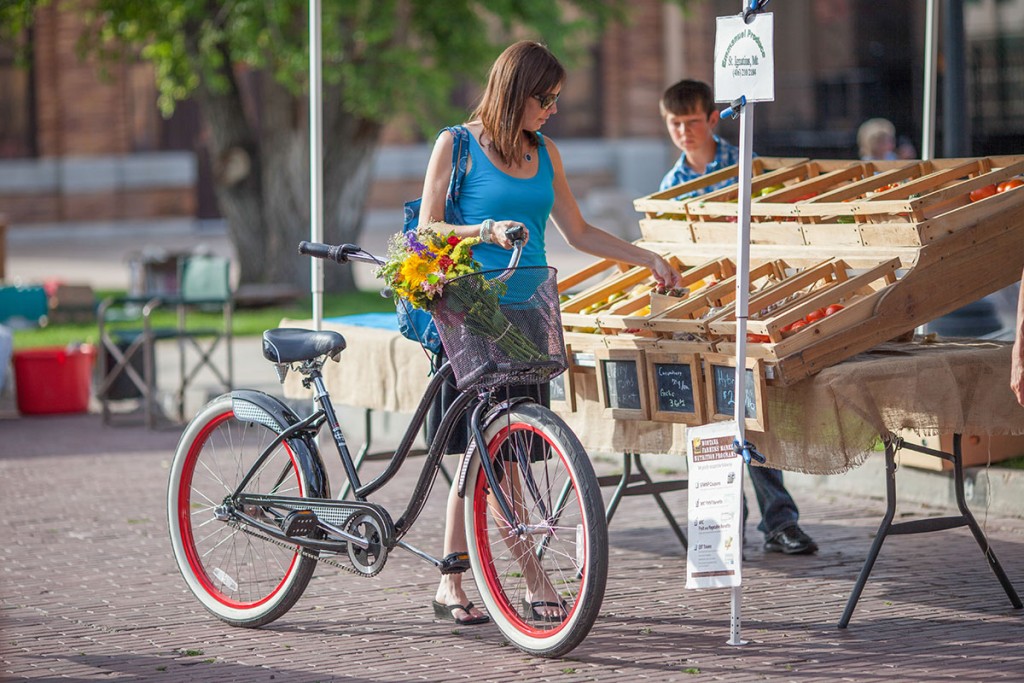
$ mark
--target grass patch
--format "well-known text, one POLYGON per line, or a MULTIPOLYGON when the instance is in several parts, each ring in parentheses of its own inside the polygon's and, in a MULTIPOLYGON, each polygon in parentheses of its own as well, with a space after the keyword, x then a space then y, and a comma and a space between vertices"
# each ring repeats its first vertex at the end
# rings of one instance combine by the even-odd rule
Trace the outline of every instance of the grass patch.
POLYGON ((1011 469, 1019 469, 1024 470, 1024 456, 1011 459, 998 463, 998 466, 1011 469))
MULTIPOLYGON (((96 323, 54 324, 39 328, 14 330, 14 349, 24 349, 47 347, 62 347, 75 342, 94 344, 98 343, 98 327, 96 323)), ((233 317, 233 334, 239 337, 259 336, 267 329, 277 327, 283 318, 308 319, 312 317, 311 297, 305 297, 292 305, 254 309, 240 309, 235 311, 233 317)), ((377 291, 359 291, 343 294, 324 294, 324 318, 374 312, 388 312, 394 310, 392 302, 381 297, 377 291)), ((220 323, 220 314, 198 312, 188 314, 188 326, 203 327, 217 327, 220 323)), ((154 313, 153 323, 156 328, 176 325, 176 314, 172 308, 154 313)), ((97 293, 97 301, 119 292, 106 292, 97 293)), ((135 321, 124 326, 137 328, 142 321, 135 321)))

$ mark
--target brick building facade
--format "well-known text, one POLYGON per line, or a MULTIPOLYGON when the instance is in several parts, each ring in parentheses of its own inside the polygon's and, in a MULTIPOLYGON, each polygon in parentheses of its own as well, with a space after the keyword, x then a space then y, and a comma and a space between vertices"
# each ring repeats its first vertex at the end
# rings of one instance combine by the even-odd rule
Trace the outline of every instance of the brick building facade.
MULTIPOLYGON (((209 217, 217 214, 201 140, 202 127, 194 104, 185 101, 168 121, 158 114, 151 68, 145 63, 109 64, 103 77, 95 60, 81 61, 76 50, 81 21, 58 0, 39 9, 31 38, 35 63, 28 73, 12 63, 10 46, 0 46, 0 193, 0 211, 13 224, 122 220, 158 217, 209 217)), ((856 126, 867 117, 884 116, 894 121, 899 132, 916 141, 920 131, 924 20, 924 2, 878 4, 867 0, 790 0, 770 7, 775 14, 776 100, 758 110, 755 145, 761 154, 821 157, 853 157, 856 126)), ((623 203, 654 186, 676 153, 667 144, 657 110, 658 97, 666 85, 683 76, 712 81, 715 17, 738 12, 738 0, 691 0, 686 10, 655 0, 632 0, 627 23, 609 27, 588 52, 588 57, 572 67, 559 111, 544 131, 574 151, 564 154, 573 188, 582 199, 594 189, 619 188, 623 203)), ((972 109, 999 111, 998 128, 1002 135, 1024 134, 1024 86, 1024 63, 1024 0, 980 0, 968 8, 968 26, 988 26, 1009 50, 1009 69, 989 66, 990 53, 981 51, 970 67, 980 83, 1005 82, 1008 88, 972 89, 972 109), (1002 97, 995 105, 982 97, 1002 97)), ((369 201, 371 208, 394 208, 419 193, 428 145, 397 124, 386 132, 369 201)), ((1021 153, 1018 149, 982 149, 978 153, 1021 153)), ((722 124, 725 136, 735 139, 735 124, 722 124)), ((974 117, 976 128, 987 119, 974 117)))
MULTIPOLYGON (((26 105, 30 115, 21 117, 21 130, 4 129, 5 149, 23 153, 7 154, 0 171, 0 209, 11 223, 26 223, 194 215, 197 201, 194 155, 169 150, 159 137, 162 127, 156 107, 151 67, 140 63, 109 64, 101 71, 95 59, 81 60, 75 48, 82 28, 78 18, 55 3, 39 8, 31 35, 33 63, 23 90, 15 100, 26 105)), ((23 70, 9 61, 3 65, 4 84, 9 88, 23 70)))

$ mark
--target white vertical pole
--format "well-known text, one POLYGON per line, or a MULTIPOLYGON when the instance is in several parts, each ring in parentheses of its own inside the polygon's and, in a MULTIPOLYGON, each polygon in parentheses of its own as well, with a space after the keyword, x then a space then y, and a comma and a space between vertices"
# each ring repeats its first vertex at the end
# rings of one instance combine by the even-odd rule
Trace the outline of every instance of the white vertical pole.
POLYGON ((924 99, 922 130, 921 159, 926 160, 934 159, 935 133, 934 129, 935 121, 937 70, 938 44, 938 15, 937 0, 927 0, 926 7, 925 60, 924 99))
MULTIPOLYGON (((322 118, 322 57, 321 34, 321 7, 320 0, 309 0, 309 133, 310 147, 309 152, 310 174, 310 241, 316 243, 323 242, 323 181, 322 158, 323 141, 322 118)), ((311 289, 314 327, 318 330, 322 329, 324 282, 324 265, 322 259, 312 258, 311 263, 311 289)))
MULTIPOLYGON (((747 324, 749 300, 750 257, 749 252, 752 166, 752 140, 754 103, 748 103, 740 108, 740 156, 738 186, 737 256, 736 303, 736 359, 734 415, 737 431, 737 439, 741 445, 745 442, 746 375, 745 366, 746 358, 747 324)), ((741 622, 742 585, 732 587, 729 645, 742 645, 741 622)), ((742 491, 745 470, 741 467, 740 486, 742 491)))

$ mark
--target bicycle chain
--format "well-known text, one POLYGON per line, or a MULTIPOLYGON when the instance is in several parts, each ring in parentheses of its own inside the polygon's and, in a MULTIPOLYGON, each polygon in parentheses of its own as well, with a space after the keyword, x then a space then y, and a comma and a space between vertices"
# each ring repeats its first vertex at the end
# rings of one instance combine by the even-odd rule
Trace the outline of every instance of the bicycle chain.
MULTIPOLYGON (((323 556, 319 554, 315 554, 304 548, 298 547, 299 554, 304 557, 318 561, 338 568, 361 577, 368 578, 375 576, 382 570, 387 560, 379 562, 379 566, 371 573, 362 572, 350 565, 341 563, 323 556)), ((232 523, 231 526, 259 539, 278 545, 281 547, 294 551, 296 546, 258 532, 253 530, 247 526, 232 523)))

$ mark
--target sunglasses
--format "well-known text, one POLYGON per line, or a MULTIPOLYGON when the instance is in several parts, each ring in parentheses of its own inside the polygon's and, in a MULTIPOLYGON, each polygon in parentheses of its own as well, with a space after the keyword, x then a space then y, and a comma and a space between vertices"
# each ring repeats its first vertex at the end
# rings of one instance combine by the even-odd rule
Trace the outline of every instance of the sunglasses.
POLYGON ((539 101, 541 108, 545 110, 552 108, 559 98, 559 93, 554 94, 548 93, 550 94, 535 94, 531 96, 539 101))

